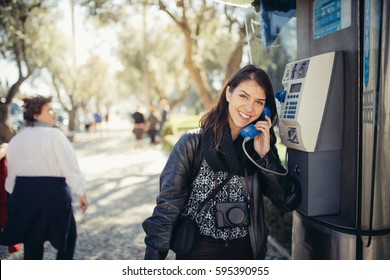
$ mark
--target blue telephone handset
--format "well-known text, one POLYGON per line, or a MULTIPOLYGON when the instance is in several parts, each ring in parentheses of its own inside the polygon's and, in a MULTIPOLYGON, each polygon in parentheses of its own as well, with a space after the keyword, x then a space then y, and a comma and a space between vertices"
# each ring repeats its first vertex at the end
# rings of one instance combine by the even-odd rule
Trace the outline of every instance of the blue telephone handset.
MULTIPOLYGON (((288 174, 288 165, 286 165, 286 171, 284 172, 279 172, 265 168, 260 165, 257 163, 252 158, 248 153, 245 147, 245 144, 250 140, 254 138, 262 132, 258 130, 257 130, 254 125, 255 124, 251 124, 246 127, 240 131, 240 135, 244 138, 242 145, 243 150, 247 157, 251 160, 254 165, 263 170, 267 172, 282 176, 284 176, 288 174)), ((260 120, 264 121, 265 119, 266 121, 265 116, 267 116, 271 118, 271 109, 267 104, 264 108, 262 113, 260 117, 260 120)), ((286 161, 287 159, 287 148, 286 150, 286 161)))
MULTIPOLYGON (((251 124, 247 126, 240 131, 240 135, 245 139, 249 137, 249 140, 254 138, 262 132, 258 130, 257 130, 254 125, 255 124, 251 124)), ((265 119, 266 121, 265 116, 267 116, 271 118, 271 108, 267 105, 265 105, 265 106, 262 113, 260 117, 260 120, 264 121, 265 119)))

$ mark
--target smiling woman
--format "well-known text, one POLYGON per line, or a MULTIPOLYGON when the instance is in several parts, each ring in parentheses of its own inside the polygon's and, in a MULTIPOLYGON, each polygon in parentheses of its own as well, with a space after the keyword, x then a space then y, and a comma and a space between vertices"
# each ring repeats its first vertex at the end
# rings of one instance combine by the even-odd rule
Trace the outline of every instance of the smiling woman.
POLYGON ((279 176, 277 172, 281 173, 285 172, 280 162, 275 144, 276 138, 271 122, 276 118, 276 107, 271 83, 265 71, 253 65, 247 65, 234 74, 222 89, 217 103, 201 118, 199 131, 193 131, 182 136, 174 147, 160 177, 160 193, 152 216, 144 221, 143 226, 146 233, 146 250, 145 259, 165 259, 170 248, 175 250, 177 259, 264 259, 266 254, 268 229, 265 221, 263 196, 268 196, 275 206, 286 211, 294 210, 300 202, 300 190, 291 176, 279 176), (176 247, 172 247, 176 223, 183 217, 193 220, 198 228, 199 235, 194 242, 183 247, 190 247, 192 251, 183 253, 176 247), (245 143, 239 131, 250 123, 263 133, 245 143), (244 142, 251 158, 259 165, 276 172, 275 173, 266 172, 249 161, 243 150, 244 142), (263 120, 260 117, 266 103, 271 109, 271 115, 263 120))

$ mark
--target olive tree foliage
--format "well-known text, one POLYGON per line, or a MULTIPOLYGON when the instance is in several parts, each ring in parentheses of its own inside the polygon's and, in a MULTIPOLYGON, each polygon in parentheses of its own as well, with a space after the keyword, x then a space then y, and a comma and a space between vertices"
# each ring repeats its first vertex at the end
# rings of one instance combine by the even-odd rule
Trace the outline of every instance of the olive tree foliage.
POLYGON ((9 109, 13 98, 17 95, 22 84, 27 80, 48 83, 58 95, 58 99, 69 114, 69 130, 74 132, 77 109, 88 100, 95 99, 96 103, 103 102, 106 94, 110 89, 108 88, 113 79, 109 75, 105 69, 109 69, 107 64, 95 57, 91 57, 84 65, 77 65, 74 60, 71 41, 64 36, 58 29, 55 21, 61 16, 57 0, 10 0, 8 1, 0 1, 0 57, 10 64, 14 64, 18 74, 14 82, 9 78, 9 85, 2 93, 0 105, 0 142, 8 142, 15 133, 9 124, 9 109), (50 80, 45 80, 45 76, 50 76, 50 80))
MULTIPOLYGON (((114 1, 110 0, 72 0, 76 5, 76 3, 86 8, 87 10, 87 15, 89 15, 90 19, 94 20, 95 24, 99 27, 103 27, 109 24, 114 23, 119 21, 123 18, 126 17, 126 13, 123 8, 123 6, 132 2, 131 0, 118 0, 114 1)), ((141 0, 134 0, 137 1, 141 0)))
POLYGON ((191 87, 189 75, 182 63, 182 41, 177 30, 169 21, 165 20, 155 7, 151 7, 143 6, 129 11, 132 15, 122 22, 122 30, 127 30, 119 35, 119 39, 118 56, 123 65, 123 70, 118 73, 118 76, 126 85, 128 93, 136 96, 140 103, 152 105, 157 104, 160 99, 169 97, 171 108, 185 99, 191 87), (143 19, 143 14, 148 17, 143 19))
MULTIPOLYGON (((215 94, 214 82, 228 77, 240 67, 245 34, 243 17, 237 11, 241 8, 230 7, 208 0, 173 0, 166 1, 150 0, 124 1, 115 1, 116 5, 122 6, 121 13, 126 12, 126 16, 129 20, 124 26, 125 33, 121 37, 121 47, 119 53, 126 70, 119 76, 127 76, 130 91, 140 95, 151 94, 148 98, 150 102, 155 97, 167 97, 173 93, 179 98, 173 98, 174 102, 183 99, 189 91, 194 91, 198 96, 202 108, 207 109, 212 105, 215 94), (137 16, 139 20, 134 25, 130 19, 137 16), (146 24, 140 16, 146 17, 146 24)), ((85 0, 81 3, 93 10, 92 15, 102 18, 110 18, 104 16, 107 5, 112 6, 112 2, 104 0, 85 0)))
POLYGON ((1 141, 8 141, 14 133, 8 123, 9 110, 12 100, 18 93, 21 85, 38 69, 48 60, 48 52, 45 52, 52 42, 49 38, 45 35, 53 25, 54 18, 49 12, 50 7, 53 5, 52 1, 36 0, 32 1, 22 0, 5 0, 0 2, 0 57, 10 63, 13 63, 17 69, 17 75, 16 80, 9 82, 0 103, 0 129, 1 127, 0 137, 1 141))
POLYGON ((116 96, 117 95, 112 93, 115 91, 116 85, 116 79, 113 74, 109 70, 109 63, 97 55, 92 55, 80 69, 79 76, 79 88, 80 94, 82 98, 82 105, 84 106, 87 101, 94 101, 96 106, 95 110, 99 110, 101 106, 108 106, 111 102, 115 100, 116 96))
POLYGON ((108 103, 107 93, 111 91, 113 79, 108 71, 108 64, 102 59, 95 55, 90 56, 84 64, 78 65, 73 62, 73 55, 70 50, 69 45, 61 44, 61 38, 58 38, 57 43, 54 47, 58 53, 45 65, 51 77, 51 81, 57 95, 57 98, 69 115, 69 131, 75 131, 77 122, 77 113, 78 109, 85 106, 88 101, 95 101, 95 104, 108 103))
POLYGON ((243 24, 232 16, 234 8, 229 8, 213 2, 204 0, 180 0, 176 1, 159 1, 160 10, 168 15, 182 34, 183 40, 183 48, 184 56, 183 63, 190 75, 195 86, 196 90, 204 109, 211 107, 214 99, 214 91, 210 84, 213 75, 220 75, 223 71, 228 77, 240 67, 242 56, 242 50, 244 43, 244 34, 243 24), (224 53, 225 57, 219 57, 219 59, 229 59, 217 61, 216 58, 220 52, 224 53))

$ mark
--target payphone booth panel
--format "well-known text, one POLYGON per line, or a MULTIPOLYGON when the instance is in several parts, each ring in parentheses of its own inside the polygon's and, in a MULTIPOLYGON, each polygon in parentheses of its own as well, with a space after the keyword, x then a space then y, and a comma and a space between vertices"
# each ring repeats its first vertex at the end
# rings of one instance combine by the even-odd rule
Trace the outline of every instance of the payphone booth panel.
POLYGON ((282 143, 288 147, 288 166, 290 173, 299 180, 302 190, 302 202, 298 211, 307 216, 317 216, 335 214, 340 212, 341 158, 343 122, 343 101, 344 97, 343 82, 343 64, 341 52, 331 52, 287 64, 285 70, 282 82, 287 95, 281 108, 279 126, 282 143))

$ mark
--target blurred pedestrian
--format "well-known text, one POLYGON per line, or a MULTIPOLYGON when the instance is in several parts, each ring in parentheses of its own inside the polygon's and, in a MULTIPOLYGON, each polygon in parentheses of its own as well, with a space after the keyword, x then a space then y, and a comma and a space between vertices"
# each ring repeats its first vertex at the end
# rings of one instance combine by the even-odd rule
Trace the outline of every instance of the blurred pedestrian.
POLYGON ((163 136, 161 135, 164 124, 167 122, 169 115, 170 108, 167 99, 161 99, 159 104, 160 110, 161 119, 160 120, 160 126, 159 133, 160 137, 163 136))
MULTIPOLYGON (((7 174, 6 153, 6 152, 8 145, 7 143, 0 143, 0 229, 2 230, 6 224, 8 212, 7 209, 7 204, 8 194, 5 189, 5 182, 7 174)), ((13 253, 20 250, 20 244, 16 244, 8 246, 8 251, 9 253, 13 253)))
POLYGON ((153 146, 154 145, 158 144, 158 140, 157 140, 159 128, 159 124, 160 122, 157 114, 157 109, 154 107, 152 107, 150 111, 150 114, 147 120, 147 126, 146 124, 147 130, 147 132, 150 138, 150 142, 153 146))
POLYGON ((84 120, 84 128, 87 133, 89 132, 94 125, 95 121, 94 123, 95 120, 93 115, 88 108, 84 108, 84 112, 83 116, 84 120))
POLYGON ((56 128, 56 115, 51 105, 52 97, 35 96, 24 99, 24 119, 27 126, 9 141, 7 152, 8 174, 6 180, 5 188, 10 195, 8 219, 4 229, 0 234, 0 244, 9 245, 20 243, 24 243, 24 259, 43 259, 44 251, 44 242, 48 240, 57 251, 57 259, 73 259, 77 236, 75 219, 73 213, 71 190, 80 197, 80 206, 84 214, 88 207, 88 201, 86 196, 85 181, 78 164, 76 155, 70 143, 63 132, 56 128))
POLYGON ((94 116, 95 130, 95 131, 99 131, 100 133, 101 129, 101 124, 103 120, 102 114, 101 114, 100 110, 98 110, 92 115, 94 116))
POLYGON ((136 139, 136 143, 135 147, 138 148, 142 148, 143 146, 143 137, 145 126, 145 119, 143 114, 141 111, 141 107, 139 106, 137 106, 137 110, 132 115, 132 117, 134 121, 133 129, 133 133, 135 134, 136 139))

